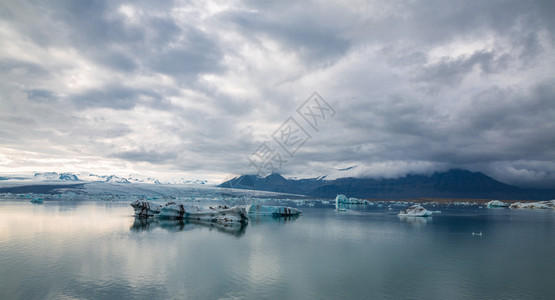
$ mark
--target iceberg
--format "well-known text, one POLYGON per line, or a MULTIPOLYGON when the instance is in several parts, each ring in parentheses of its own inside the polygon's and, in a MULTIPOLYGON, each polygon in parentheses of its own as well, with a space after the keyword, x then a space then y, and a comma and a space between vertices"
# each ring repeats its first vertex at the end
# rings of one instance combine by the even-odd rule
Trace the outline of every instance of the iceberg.
POLYGON ((424 217, 431 216, 432 214, 433 213, 427 210, 423 207, 419 205, 413 205, 405 210, 401 210, 398 216, 417 217, 424 217))
POLYGON ((42 204, 44 200, 42 197, 36 197, 38 198, 34 198, 30 200, 31 203, 40 204, 42 204))
POLYGON ((145 218, 146 217, 151 217, 160 213, 161 211, 162 205, 158 204, 155 204, 154 202, 139 200, 137 200, 129 204, 133 207, 136 218, 137 217, 145 218))
POLYGON ((170 202, 163 206, 158 216, 159 218, 178 219, 182 219, 215 222, 219 224, 234 224, 247 223, 248 220, 246 208, 237 206, 233 207, 223 206, 221 205, 207 208, 202 208, 198 206, 172 202, 170 202))
POLYGON ((493 200, 486 203, 488 207, 509 207, 510 204, 509 203, 505 203, 501 201, 497 200, 493 200))
POLYGON ((335 204, 336 210, 337 211, 345 211, 347 210, 343 207, 341 207, 342 202, 340 201, 343 201, 347 199, 345 195, 341 194, 340 194, 336 196, 335 204))
POLYGON ((517 202, 510 205, 509 208, 516 209, 520 209, 524 208, 531 209, 555 209, 555 198, 554 200, 546 201, 535 202, 525 203, 517 202))
POLYGON ((338 194, 336 197, 336 204, 367 204, 368 202, 369 201, 365 200, 354 198, 348 198, 343 194, 338 194))
POLYGON ((303 214, 301 210, 295 208, 284 206, 265 206, 257 204, 251 204, 246 207, 246 210, 249 215, 261 215, 259 216, 265 215, 278 216, 276 217, 283 216, 291 216, 303 214))

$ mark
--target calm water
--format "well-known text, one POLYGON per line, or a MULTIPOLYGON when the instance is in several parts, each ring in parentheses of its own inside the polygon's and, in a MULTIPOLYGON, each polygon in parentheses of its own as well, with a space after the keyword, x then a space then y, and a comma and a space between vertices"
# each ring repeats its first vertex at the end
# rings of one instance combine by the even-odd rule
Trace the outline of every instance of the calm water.
POLYGON ((399 208, 352 207, 348 212, 337 212, 330 206, 301 207, 304 215, 291 219, 258 218, 253 220, 245 227, 232 230, 199 224, 135 220, 132 216, 132 208, 125 202, 49 202, 39 205, 21 201, 0 201, 0 299, 128 298, 247 299, 359 299, 368 298, 403 299, 554 299, 553 283, 555 279, 555 211, 441 207, 429 208, 443 212, 428 219, 401 219, 395 215, 399 208), (480 232, 483 236, 472 236, 472 232, 480 232))

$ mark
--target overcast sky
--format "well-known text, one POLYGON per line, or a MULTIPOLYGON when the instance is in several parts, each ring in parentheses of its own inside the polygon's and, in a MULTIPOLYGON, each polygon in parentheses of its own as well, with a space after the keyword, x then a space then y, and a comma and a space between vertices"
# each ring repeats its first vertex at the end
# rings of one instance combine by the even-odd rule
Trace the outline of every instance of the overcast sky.
POLYGON ((5 0, 0 2, 0 173, 18 173, 45 171, 86 172, 123 175, 137 173, 160 177, 188 177, 218 181, 232 174, 258 173, 248 160, 264 145, 282 157, 279 172, 287 176, 305 177, 340 173, 337 169, 357 166, 343 173, 363 177, 393 177, 459 168, 483 172, 506 183, 555 188, 555 6, 553 1, 269 1, 45 1, 5 0), (319 92, 322 115, 305 119, 296 110, 304 103, 313 104, 312 92, 319 92), (278 143, 287 127, 298 134, 292 157, 278 143), (308 122, 319 121, 313 128, 308 122))

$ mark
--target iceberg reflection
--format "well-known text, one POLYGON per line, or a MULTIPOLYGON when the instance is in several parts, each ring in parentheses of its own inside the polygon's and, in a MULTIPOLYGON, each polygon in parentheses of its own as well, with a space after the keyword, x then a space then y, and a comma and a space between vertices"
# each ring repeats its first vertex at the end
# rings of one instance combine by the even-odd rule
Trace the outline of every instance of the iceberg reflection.
POLYGON ((432 222, 432 217, 416 217, 408 216, 398 215, 398 217, 401 221, 414 225, 425 225, 432 222))
POLYGON ((268 216, 260 215, 250 215, 249 218, 250 222, 254 224, 259 224, 278 223, 285 224, 289 222, 292 222, 296 220, 301 217, 300 215, 280 216, 276 216, 266 215, 268 216))
POLYGON ((234 224, 222 224, 208 221, 196 220, 170 219, 144 218, 136 217, 135 216, 133 224, 129 230, 140 232, 143 231, 147 231, 159 228, 172 232, 188 231, 197 229, 208 228, 210 231, 215 230, 218 232, 224 233, 236 237, 240 237, 244 235, 248 224, 244 223, 234 224))

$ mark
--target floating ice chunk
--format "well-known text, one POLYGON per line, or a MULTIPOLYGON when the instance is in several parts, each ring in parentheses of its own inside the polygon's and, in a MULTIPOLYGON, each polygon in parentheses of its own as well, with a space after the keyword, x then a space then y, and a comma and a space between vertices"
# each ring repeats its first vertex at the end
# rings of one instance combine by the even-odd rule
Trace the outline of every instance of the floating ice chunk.
POLYGON ((432 214, 433 213, 427 210, 423 207, 419 205, 413 205, 405 210, 401 210, 399 214, 397 215, 402 216, 422 217, 424 217, 431 216, 432 214))
POLYGON ((180 219, 197 220, 215 222, 219 224, 244 223, 248 222, 247 212, 245 208, 237 206, 236 207, 218 206, 203 208, 193 205, 188 205, 174 202, 170 202, 161 208, 161 212, 158 216, 161 218, 180 219))
POLYGON ((509 207, 515 209, 527 208, 528 209, 555 209, 555 198, 554 200, 546 201, 523 203, 517 202, 510 205, 509 207))
POLYGON ((487 207, 509 207, 510 204, 509 203, 505 203, 501 201, 497 200, 493 200, 488 202, 487 203, 487 207))
POLYGON ((41 197, 36 197, 38 198, 33 198, 29 201, 32 203, 38 204, 42 204, 43 202, 43 198, 41 197))
POLYGON ((481 231, 478 233, 472 232, 472 236, 480 236, 481 238, 482 234, 482 231, 481 231))
POLYGON ((161 211, 162 205, 153 203, 154 202, 147 201, 137 200, 129 204, 134 208, 135 214, 135 216, 140 217, 150 217, 159 214, 161 211))
POLYGON ((245 207, 249 215, 261 215, 284 216, 290 216, 303 214, 301 210, 295 208, 284 206, 265 206, 257 204, 252 204, 245 207))
POLYGON ((338 194, 336 197, 335 202, 336 211, 345 211, 348 209, 341 207, 342 201, 347 201, 347 197, 346 196, 342 194, 338 194))
POLYGON ((336 197, 336 203, 343 203, 349 200, 348 199, 344 194, 338 194, 336 197))
POLYGON ((368 201, 360 199, 354 198, 348 198, 343 194, 338 194, 336 197, 336 202, 340 203, 341 204, 367 204, 368 201))

